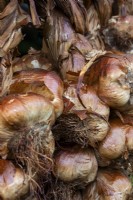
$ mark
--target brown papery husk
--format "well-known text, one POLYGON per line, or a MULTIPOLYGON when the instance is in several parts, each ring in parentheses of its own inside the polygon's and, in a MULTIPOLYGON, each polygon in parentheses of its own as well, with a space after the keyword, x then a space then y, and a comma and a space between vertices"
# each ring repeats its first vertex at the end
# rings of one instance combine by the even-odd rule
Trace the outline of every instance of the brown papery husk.
POLYGON ((96 10, 94 6, 95 5, 91 5, 88 9, 87 11, 87 15, 86 24, 88 34, 89 32, 93 35, 95 36, 98 31, 99 31, 100 27, 100 21, 96 10))
POLYGON ((126 118, 129 118, 127 117, 132 118, 133 116, 133 92, 132 85, 133 87, 132 80, 132 76, 131 78, 132 74, 132 72, 130 75, 131 79, 130 77, 129 81, 131 84, 131 89, 130 98, 128 102, 126 102, 128 103, 123 106, 117 108, 117 111, 121 113, 125 119, 126 121, 126 118))
POLYGON ((109 127, 108 123, 105 119, 100 116, 96 114, 92 114, 86 113, 88 112, 83 110, 81 111, 77 111, 76 114, 72 113, 66 114, 62 114, 57 120, 52 130, 56 140, 61 141, 70 142, 74 142, 83 146, 87 146, 90 145, 93 147, 97 146, 97 143, 105 138, 109 129, 109 127))
POLYGON ((90 43, 84 35, 80 34, 76 34, 76 40, 73 44, 71 48, 72 49, 74 49, 81 53, 84 57, 85 56, 90 53, 93 49, 92 45, 90 43))
POLYGON ((9 2, 9 0, 2 0, 0 3, 0 11, 1 13, 9 2))
POLYGON ((133 151, 133 126, 129 126, 127 125, 126 139, 126 146, 128 150, 129 151, 133 151))
POLYGON ((23 37, 21 31, 21 26, 26 24, 31 21, 30 17, 26 12, 21 9, 17 0, 11 0, 0 14, 0 23, 2 24, 0 28, 0 57, 2 57, 12 49, 16 47, 22 39, 23 37))
POLYGON ((105 158, 110 159, 110 160, 115 159, 121 156, 124 152, 126 148, 126 136, 127 126, 122 123, 119 119, 115 119, 111 121, 110 122, 110 128, 109 132, 108 132, 106 137, 99 145, 98 150, 100 155, 105 158))
POLYGON ((119 113, 117 110, 117 114, 121 121, 125 126, 126 132, 125 130, 126 142, 126 147, 129 152, 132 152, 133 150, 133 116, 122 114, 124 113, 119 113))
POLYGON ((132 73, 132 64, 133 56, 124 54, 123 55, 111 54, 111 53, 102 56, 96 60, 93 65, 89 69, 87 74, 88 78, 88 82, 87 80, 88 85, 93 85, 97 84, 97 93, 100 99, 102 99, 105 103, 111 107, 116 108, 126 105, 130 98, 130 94, 132 85, 132 81, 130 84, 129 74, 131 77, 132 73))
POLYGON ((125 1, 121 0, 117 0, 113 2, 113 10, 112 15, 115 16, 120 15, 118 14, 125 16, 126 16, 126 14, 132 15, 133 13, 133 4, 132 0, 127 0, 125 1))
POLYGON ((56 3, 68 17, 70 19, 71 23, 72 25, 73 23, 76 32, 84 34, 85 32, 85 26, 86 14, 86 10, 83 4, 82 0, 78 1, 72 0, 64 1, 66 0, 55 0, 56 3))
POLYGON ((76 82, 77 81, 77 77, 85 64, 87 63, 86 59, 88 59, 88 55, 90 55, 93 50, 92 46, 85 36, 80 34, 76 34, 76 38, 71 47, 69 50, 69 54, 67 58, 60 58, 59 62, 59 66, 58 66, 61 73, 63 79, 65 80, 72 81, 76 82))
POLYGON ((19 58, 15 58, 12 63, 12 67, 13 73, 17 72, 18 71, 30 69, 39 68, 49 71, 53 70, 52 69, 52 65, 44 53, 39 51, 35 51, 31 52, 31 50, 28 54, 23 56, 24 57, 19 58))
POLYGON ((59 58, 67 58, 69 53, 68 52, 69 49, 75 40, 76 39, 75 32, 73 29, 72 25, 70 23, 69 19, 61 12, 55 9, 49 13, 50 16, 48 17, 44 25, 44 39, 46 43, 48 48, 48 52, 51 57, 51 59, 53 62, 53 64, 57 66, 59 58))
POLYGON ((63 83, 59 76, 53 71, 50 72, 42 69, 32 69, 30 70, 25 70, 18 72, 15 74, 14 74, 12 82, 10 86, 8 94, 12 94, 33 92, 44 96, 46 98, 51 101, 51 102, 54 106, 57 117, 63 112, 63 102, 62 98, 63 92, 63 83))
POLYGON ((108 24, 108 20, 110 19, 112 12, 112 7, 113 1, 111 0, 96 0, 95 2, 94 0, 94 5, 98 14, 100 20, 101 26, 106 26, 108 24))
POLYGON ((133 21, 133 17, 132 15, 128 15, 124 17, 119 16, 115 16, 113 17, 109 20, 109 24, 107 28, 103 31, 105 43, 110 46, 108 47, 114 49, 121 51, 125 53, 132 53, 133 37, 133 24, 132 26, 133 21))
POLYGON ((54 0, 42 0, 44 1, 40 0, 36 0, 34 1, 35 3, 38 14, 43 20, 47 18, 45 17, 48 17, 51 11, 55 8, 55 4, 54 0))
POLYGON ((105 200, 127 200, 129 196, 131 193, 132 185, 130 181, 127 176, 120 171, 116 170, 99 170, 98 173, 96 181, 95 181, 87 186, 86 190, 83 193, 83 200, 92 200, 96 199, 105 200))
POLYGON ((105 46, 104 48, 104 44, 100 35, 100 31, 99 33, 101 27, 100 24, 100 20, 97 12, 93 4, 87 9, 86 27, 87 31, 86 30, 87 34, 87 38, 94 49, 100 50, 104 50, 105 46))
POLYGON ((1 64, 1 77, 0 92, 0 97, 5 96, 6 96, 9 90, 10 85, 12 81, 13 73, 11 65, 11 55, 9 54, 8 56, 8 54, 2 58, 1 61, 0 66, 1 64), (6 68, 6 66, 11 66, 8 68, 6 68))
POLYGON ((110 165, 111 164, 111 160, 101 156, 97 148, 94 148, 95 155, 98 163, 98 166, 102 167, 106 167, 110 165))
POLYGON ((83 0, 86 10, 87 9, 93 4, 92 0, 83 0))
POLYGON ((91 182, 95 179, 97 172, 98 167, 97 162, 93 149, 89 148, 82 148, 79 146, 74 146, 72 147, 68 147, 60 150, 55 154, 54 158, 55 162, 54 169, 54 176, 64 182, 69 183, 73 183, 74 185, 83 186, 90 182, 91 182))
POLYGON ((132 15, 133 13, 133 4, 132 0, 127 0, 125 3, 127 7, 127 10, 128 14, 132 15))
POLYGON ((55 148, 54 139, 51 131, 51 127, 55 121, 55 114, 53 105, 46 99, 42 96, 37 94, 29 93, 31 94, 19 95, 9 95, 2 100, 0 106, 1 115, 0 118, 0 139, 1 147, 0 156, 6 156, 11 154, 14 159, 26 168, 26 171, 31 178, 33 179, 35 175, 42 173, 44 174, 51 170, 52 166, 52 156, 55 148))
POLYGON ((93 112, 100 115, 107 120, 108 120, 110 112, 110 110, 108 106, 99 98, 96 92, 95 87, 89 86, 83 86, 81 89, 80 93, 80 97, 83 103, 83 104, 86 108, 88 112, 92 112, 93 114, 93 112))
POLYGON ((72 50, 70 54, 69 52, 69 56, 65 59, 60 60, 60 64, 59 66, 61 74, 63 79, 66 80, 70 81, 72 80, 76 81, 76 79, 78 79, 79 72, 80 72, 82 68, 85 64, 86 62, 85 58, 81 53, 76 50, 72 50))
POLYGON ((23 170, 20 168, 15 167, 13 163, 7 160, 4 160, 0 159, 0 194, 0 198, 3 200, 7 200, 9 199, 14 200, 18 200, 21 198, 25 199, 24 198, 24 197, 28 196, 29 191, 30 187, 30 183, 29 185, 30 180, 27 174, 25 174, 23 170))
POLYGON ((85 109, 90 113, 94 113, 100 115, 107 120, 108 120, 110 112, 110 110, 108 106, 102 101, 99 98, 97 94, 96 89, 94 86, 88 86, 84 84, 82 87, 82 84, 78 95, 77 88, 77 84, 68 83, 70 84, 66 85, 64 95, 62 95, 66 98, 65 107, 64 109, 72 113, 73 112, 76 110, 81 110, 81 111, 85 109), (72 106, 69 110, 67 109, 67 105, 66 103, 68 100, 69 104, 72 104, 72 106))

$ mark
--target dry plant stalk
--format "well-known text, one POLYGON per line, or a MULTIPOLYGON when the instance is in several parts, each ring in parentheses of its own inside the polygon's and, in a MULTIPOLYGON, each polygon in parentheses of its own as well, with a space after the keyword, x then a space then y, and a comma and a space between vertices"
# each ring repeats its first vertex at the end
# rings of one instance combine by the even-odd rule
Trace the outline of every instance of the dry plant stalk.
POLYGON ((2 57, 7 54, 10 50, 16 47, 22 39, 23 37, 21 31, 21 26, 26 24, 31 21, 30 17, 26 12, 21 9, 17 0, 11 0, 5 8, 0 14, 0 25, 1 23, 0 30, 0 57, 2 57))
POLYGON ((72 27, 68 18, 62 13, 61 12, 54 9, 54 10, 50 12, 50 16, 48 16, 44 25, 44 38, 48 48, 49 52, 50 55, 54 65, 57 64, 60 57, 63 58, 67 58, 68 56, 68 51, 75 39, 75 32, 72 27))
POLYGON ((77 33, 81 33, 84 34, 86 29, 85 25, 86 17, 86 10, 83 4, 82 0, 79 1, 75 0, 55 0, 56 3, 68 17, 70 20, 72 25, 73 23, 75 30, 77 33))
POLYGON ((113 0, 96 0, 95 2, 94 0, 94 5, 98 14, 98 18, 99 16, 101 26, 106 26, 108 24, 108 20, 110 19, 112 12, 112 8, 113 0))
POLYGON ((87 9, 86 27, 88 36, 87 34, 87 37, 88 39, 93 48, 99 50, 104 50, 104 44, 101 38, 100 33, 100 31, 99 33, 101 27, 100 22, 100 18, 99 20, 98 14, 93 4, 87 9))

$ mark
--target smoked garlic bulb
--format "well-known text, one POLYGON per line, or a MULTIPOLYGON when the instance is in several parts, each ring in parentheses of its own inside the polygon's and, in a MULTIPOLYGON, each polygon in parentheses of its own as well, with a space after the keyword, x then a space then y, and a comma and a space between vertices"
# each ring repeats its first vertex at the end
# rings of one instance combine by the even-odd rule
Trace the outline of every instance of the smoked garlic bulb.
POLYGON ((77 113, 76 114, 72 113, 66 114, 62 114, 61 117, 58 118, 54 127, 53 128, 53 134, 54 134, 56 139, 61 141, 63 142, 65 138, 65 142, 74 142, 83 146, 87 146, 90 145, 93 147, 95 147, 99 141, 101 141, 105 138, 107 134, 109 129, 109 125, 107 121, 105 119, 98 115, 94 114, 87 114, 86 111, 77 111, 77 113))
POLYGON ((105 103, 111 107, 116 108, 126 105, 130 98, 130 96, 132 85, 132 80, 131 82, 130 77, 132 74, 132 68, 133 56, 124 54, 120 55, 114 54, 106 54, 100 58, 95 61, 95 62, 88 71, 87 75, 88 79, 87 83, 89 84, 87 85, 96 85, 97 83, 97 93, 100 99, 102 99, 105 103))
POLYGON ((110 112, 110 110, 108 106, 99 98, 94 87, 93 87, 85 86, 87 87, 82 87, 80 93, 80 97, 84 106, 85 106, 88 111, 89 112, 96 113, 100 115, 106 119, 108 120, 110 112))
POLYGON ((29 174, 33 172, 41 170, 44 171, 47 167, 49 168, 49 162, 51 166, 51 160, 54 150, 54 139, 51 131, 51 127, 55 121, 55 113, 53 105, 46 99, 42 96, 37 94, 29 93, 30 94, 18 95, 9 95, 3 99, 0 103, 0 140, 1 148, 2 156, 6 155, 10 152, 13 156, 13 157, 26 165, 27 171, 29 174), (48 167, 47 164, 48 162, 48 167))
POLYGON ((95 179, 97 172, 97 167, 98 169, 97 163, 93 150, 90 148, 80 148, 79 146, 75 146, 72 148, 68 148, 61 150, 55 155, 54 160, 55 158, 54 174, 56 177, 65 182, 73 182, 78 185, 86 184, 93 181, 95 179))
POLYGON ((128 126, 127 124, 126 138, 126 146, 129 151, 133 151, 133 126, 128 126))
POLYGON ((133 149, 133 117, 129 115, 124 115, 121 113, 119 113, 119 117, 120 117, 122 122, 125 127, 125 132, 124 130, 126 139, 126 143, 125 146, 126 144, 126 148, 129 152, 131 151, 132 153, 133 149))
POLYGON ((98 173, 96 181, 95 181, 87 186, 87 187, 83 193, 83 200, 99 200, 97 199, 104 200, 127 200, 129 196, 131 193, 132 185, 127 176, 122 173, 121 171, 113 170, 99 170, 98 173))
POLYGON ((63 84, 60 78, 55 72, 51 71, 51 72, 41 69, 33 69, 29 70, 25 70, 18 72, 15 74, 14 75, 12 83, 9 89, 9 92, 10 94, 23 93, 31 92, 43 95, 45 97, 51 101, 51 102, 54 106, 57 117, 62 114, 63 108, 63 102, 62 98, 63 92, 63 84))
POLYGON ((69 103, 70 101, 73 105, 70 110, 71 113, 76 110, 84 110, 86 107, 86 110, 90 113, 94 113, 100 115, 104 118, 108 120, 110 111, 109 107, 99 98, 95 90, 95 87, 85 85, 80 88, 79 96, 78 98, 77 89, 77 84, 69 84, 65 89, 64 95, 63 96, 68 99, 69 103))
POLYGON ((97 95, 93 87, 82 87, 79 95, 80 97, 79 99, 77 93, 76 89, 77 85, 75 84, 69 84, 64 93, 64 113, 58 118, 54 127, 53 128, 53 132, 57 140, 60 140, 70 142, 75 142, 82 145, 82 146, 86 146, 90 145, 94 147, 98 142, 103 140, 106 136, 109 129, 108 119, 109 115, 109 107, 100 100, 97 95))
POLYGON ((3 200, 16 200, 20 199, 20 197, 24 199, 24 196, 28 194, 30 188, 29 185, 29 180, 28 176, 24 173, 22 169, 18 168, 15 167, 12 162, 11 162, 7 160, 0 160, 0 199, 3 200))
POLYGON ((114 120, 110 122, 110 128, 109 132, 108 132, 106 137, 99 145, 99 146, 98 150, 101 156, 107 159, 115 159, 122 155, 124 153, 126 145, 126 135, 127 127, 119 120, 114 120))

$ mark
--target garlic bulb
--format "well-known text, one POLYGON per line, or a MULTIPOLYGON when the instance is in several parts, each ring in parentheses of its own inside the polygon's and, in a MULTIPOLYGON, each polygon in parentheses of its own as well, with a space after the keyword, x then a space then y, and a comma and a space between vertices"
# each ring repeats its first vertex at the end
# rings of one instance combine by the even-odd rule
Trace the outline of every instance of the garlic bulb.
POLYGON ((98 148, 94 148, 95 155, 98 163, 98 166, 102 167, 106 167, 110 165, 111 164, 111 160, 101 156, 97 149, 98 148))
POLYGON ((100 63, 104 65, 104 63, 109 65, 108 63, 111 62, 109 67, 108 66, 107 71, 105 68, 105 72, 103 71, 103 73, 100 77, 99 80, 99 84, 98 93, 100 98, 104 100, 105 98, 105 102, 110 106, 114 107, 121 106, 125 104, 126 104, 130 97, 130 87, 126 81, 126 75, 123 70, 120 69, 119 64, 117 61, 113 63, 113 60, 109 59, 104 59, 103 63, 100 63), (108 73, 106 74, 108 75, 104 75, 104 73, 108 73))
POLYGON ((64 114, 59 117, 56 122, 56 124, 53 128, 53 132, 57 140, 65 139, 65 141, 71 142, 75 142, 84 146, 85 145, 89 146, 87 145, 95 146, 98 142, 103 140, 106 136, 109 129, 108 120, 107 122, 109 115, 109 109, 98 97, 93 87, 82 87, 79 95, 80 97, 80 101, 76 90, 77 85, 75 84, 70 84, 65 88, 64 97, 64 114))
POLYGON ((29 185, 29 180, 28 176, 24 173, 22 169, 18 168, 15 167, 12 162, 11 162, 7 160, 0 160, 0 199, 5 200, 15 200, 19 199, 23 197, 28 193, 30 188, 29 185))
POLYGON ((127 148, 129 151, 133 151, 133 126, 129 126, 127 127, 126 138, 126 144, 127 148))
POLYGON ((79 146, 75 146, 75 147, 61 150, 56 154, 54 158, 55 160, 54 175, 61 180, 65 182, 73 182, 79 185, 86 184, 93 181, 95 179, 97 172, 97 162, 94 154, 92 149, 90 148, 87 149, 78 147, 79 146))
POLYGON ((0 120, 0 141, 1 147, 2 155, 3 157, 5 148, 5 155, 8 155, 7 149, 12 153, 14 158, 26 164, 27 172, 30 173, 29 171, 34 171, 45 170, 47 167, 47 162, 49 168, 49 161, 51 165, 52 160, 48 159, 52 157, 54 150, 54 139, 51 131, 51 127, 55 121, 55 114, 53 105, 46 99, 42 96, 37 94, 29 93, 30 94, 18 95, 9 95, 2 100, 0 104, 0 113, 1 111, 0 120), (9 147, 6 149, 5 146, 9 147))
POLYGON ((80 93, 80 97, 83 103, 88 111, 88 112, 92 112, 96 113, 100 115, 106 119, 108 120, 110 111, 109 107, 99 98, 96 92, 94 87, 90 86, 85 86, 87 87, 82 87, 80 93))
POLYGON ((72 113, 66 114, 61 115, 57 120, 55 125, 53 128, 53 133, 55 136, 56 140, 61 140, 67 142, 74 142, 83 146, 87 146, 90 145, 93 147, 95 147, 99 141, 102 141, 106 136, 108 132, 109 128, 108 122, 105 119, 98 115, 94 114, 87 114, 87 112, 83 110, 84 111, 75 111, 76 114, 72 113))
POLYGON ((96 181, 88 185, 83 194, 83 200, 98 200, 96 199, 105 200, 127 200, 131 192, 132 187, 131 183, 127 177, 121 171, 113 170, 99 170, 98 173, 96 181))
POLYGON ((88 84, 90 85, 97 84, 97 93, 100 99, 102 99, 105 103, 111 107, 116 108, 126 105, 130 98, 131 86, 128 76, 130 76, 127 74, 132 74, 132 59, 133 59, 132 55, 128 56, 129 55, 123 55, 107 54, 98 59, 96 61, 91 67, 89 70, 89 73, 87 73, 88 77, 88 84))
POLYGON ((99 146, 98 150, 101 156, 106 158, 109 159, 115 159, 122 155, 122 154, 125 150, 126 134, 126 126, 119 120, 114 120, 110 122, 110 128, 109 132, 108 132, 106 137, 99 145, 99 146))
POLYGON ((54 72, 53 71, 49 72, 45 70, 41 69, 32 69, 30 70, 25 70, 18 72, 14 75, 12 83, 9 89, 9 93, 11 94, 22 93, 32 92, 43 95, 45 97, 49 99, 54 106, 57 117, 62 114, 63 108, 63 102, 62 98, 63 92, 63 84, 59 76, 54 72))
POLYGON ((115 49, 121 51, 125 53, 132 53, 133 37, 133 28, 132 30, 133 17, 132 15, 128 15, 123 17, 119 16, 114 16, 109 20, 109 24, 107 28, 103 31, 105 43, 112 49, 115 49))

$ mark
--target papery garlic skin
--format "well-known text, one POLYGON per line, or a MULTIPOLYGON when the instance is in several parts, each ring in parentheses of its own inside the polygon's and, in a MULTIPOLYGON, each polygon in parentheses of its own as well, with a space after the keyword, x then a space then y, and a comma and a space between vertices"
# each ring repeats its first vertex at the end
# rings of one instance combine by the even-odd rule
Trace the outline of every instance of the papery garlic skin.
POLYGON ((52 159, 53 153, 55 149, 55 143, 53 135, 51 131, 51 127, 55 121, 55 113, 53 105, 47 99, 40 95, 32 93, 27 94, 19 95, 9 95, 2 100, 0 106, 1 115, 0 116, 0 138, 1 150, 2 156, 6 156, 10 152, 15 159, 26 164, 28 174, 33 173, 36 171, 40 172, 41 169, 45 173, 46 168, 50 170, 52 166, 52 159))
POLYGON ((126 144, 126 126, 119 120, 115 120, 111 122, 110 123, 110 128, 109 132, 108 132, 106 137, 99 145, 99 146, 98 150, 101 156, 108 159, 115 159, 122 155, 124 153, 126 144))
POLYGON ((0 57, 2 57, 4 56, 14 48, 18 45, 23 38, 23 36, 21 32, 21 26, 24 25, 25 25, 32 21, 31 20, 30 16, 23 10, 21 8, 17 0, 11 0, 0 14, 0 22, 2 25, 0 28, 0 34, 1 32, 0 41, 0 57))
POLYGON ((32 92, 35 93, 42 95, 49 100, 53 105, 55 109, 56 117, 58 117, 62 114, 64 105, 63 104, 63 100, 62 98, 64 89, 63 87, 63 83, 59 76, 53 71, 49 71, 51 72, 41 69, 33 69, 29 70, 25 70, 18 72, 15 74, 14 74, 12 82, 9 89, 9 94, 24 93, 32 92))
POLYGON ((111 54, 106 54, 97 59, 96 61, 91 67, 88 71, 86 75, 87 75, 88 80, 86 80, 87 84, 91 86, 96 85, 97 87, 97 93, 99 98, 103 101, 109 106, 113 108, 116 108, 121 107, 126 105, 130 99, 131 90, 132 86, 131 84, 130 75, 132 75, 133 70, 132 69, 132 63, 133 59, 132 55, 121 54, 119 55, 109 53, 111 54))
POLYGON ((55 161, 54 173, 56 177, 65 182, 74 182, 79 185, 88 183, 94 180, 96 176, 97 172, 97 162, 93 152, 92 149, 88 148, 89 149, 81 149, 78 147, 73 147, 73 148, 59 151, 54 157, 55 161))
POLYGON ((96 181, 88 185, 83 194, 83 200, 95 200, 99 199, 102 200, 116 200, 114 199, 121 200, 127 200, 129 196, 131 193, 132 186, 131 183, 126 175, 124 175, 121 171, 115 170, 99 170, 96 181))
POLYGON ((29 177, 25 174, 23 170, 19 168, 16 168, 10 161, 6 160, 0 160, 0 198, 2 198, 2 200, 16 200, 23 196, 27 194, 27 196, 30 188, 29 181, 29 177))

